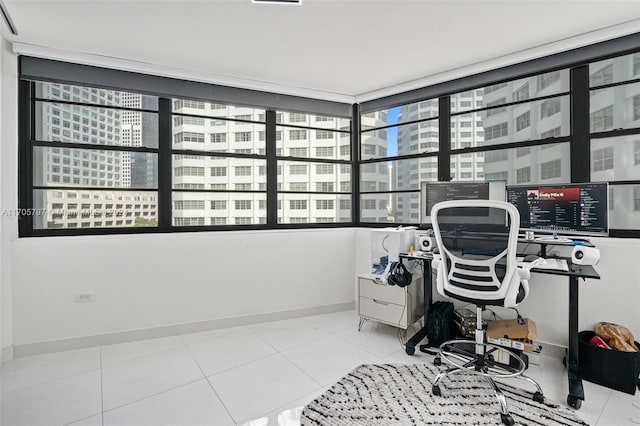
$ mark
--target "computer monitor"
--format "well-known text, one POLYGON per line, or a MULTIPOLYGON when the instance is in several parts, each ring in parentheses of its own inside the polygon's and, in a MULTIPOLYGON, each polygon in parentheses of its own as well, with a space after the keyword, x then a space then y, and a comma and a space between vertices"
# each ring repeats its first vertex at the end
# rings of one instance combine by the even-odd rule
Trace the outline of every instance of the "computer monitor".
POLYGON ((507 187, 507 201, 515 205, 520 213, 520 229, 567 234, 604 236, 608 235, 608 183, 583 183, 581 184, 534 185, 516 185, 507 187))
MULTIPOLYGON (((430 212, 434 205, 441 201, 456 200, 470 200, 485 199, 502 201, 506 200, 506 181, 486 181, 484 182, 422 182, 421 187, 421 228, 429 228, 431 224, 430 212)), ((494 218, 490 217, 490 211, 486 208, 480 208, 476 209, 465 209, 465 216, 460 216, 453 212, 450 218, 445 217, 441 217, 440 222, 448 220, 462 225, 479 225, 492 223, 504 225, 505 220, 504 216, 494 218)))

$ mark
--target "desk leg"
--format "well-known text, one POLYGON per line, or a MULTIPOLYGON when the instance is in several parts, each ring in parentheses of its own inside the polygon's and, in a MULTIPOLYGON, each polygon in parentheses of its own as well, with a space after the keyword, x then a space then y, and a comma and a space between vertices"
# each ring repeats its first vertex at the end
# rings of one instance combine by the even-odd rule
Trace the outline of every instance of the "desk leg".
POLYGON ((569 394, 567 398, 567 404, 575 409, 579 409, 584 398, 584 391, 578 363, 578 352, 579 348, 578 333, 578 304, 579 300, 578 283, 578 278, 570 275, 569 300, 569 344, 567 364, 568 372, 568 376, 569 394))
POLYGON ((430 308, 432 303, 431 262, 430 260, 423 260, 423 268, 424 274, 423 278, 424 308, 424 327, 421 329, 406 342, 405 346, 405 350, 408 355, 413 355, 415 352, 415 347, 426 337, 427 333, 426 321, 429 308, 430 308))

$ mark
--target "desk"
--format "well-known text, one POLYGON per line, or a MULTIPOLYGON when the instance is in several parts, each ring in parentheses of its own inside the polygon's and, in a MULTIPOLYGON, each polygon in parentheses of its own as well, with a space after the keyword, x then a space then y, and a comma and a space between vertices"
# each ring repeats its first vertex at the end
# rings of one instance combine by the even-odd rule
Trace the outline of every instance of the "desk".
MULTIPOLYGON (((569 393, 567 397, 567 404, 574 408, 579 409, 583 400, 585 399, 583 386, 578 363, 578 355, 579 345, 578 336, 579 278, 600 279, 599 275, 592 266, 584 265, 573 265, 568 258, 569 271, 541 269, 532 268, 531 272, 543 274, 567 276, 569 280, 569 310, 568 333, 569 337, 568 354, 566 361, 569 389, 569 393)), ((400 260, 422 260, 424 268, 424 276, 423 280, 424 290, 424 321, 426 322, 428 311, 432 303, 432 279, 431 262, 434 257, 430 254, 423 256, 411 256, 406 253, 400 253, 400 260)), ((413 355, 416 347, 427 335, 426 325, 407 341, 405 350, 408 355, 413 355)), ((532 241, 523 239, 518 241, 523 243, 540 244, 542 253, 546 253, 546 245, 557 245, 562 243, 547 241, 532 241)), ((419 349, 423 350, 426 345, 421 345, 419 349)))

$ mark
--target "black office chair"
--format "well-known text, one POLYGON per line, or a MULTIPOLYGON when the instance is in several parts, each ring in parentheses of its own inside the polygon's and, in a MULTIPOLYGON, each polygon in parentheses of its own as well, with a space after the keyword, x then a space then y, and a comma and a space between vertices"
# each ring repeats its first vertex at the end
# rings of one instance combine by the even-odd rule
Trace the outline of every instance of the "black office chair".
POLYGON ((439 250, 434 256, 433 267, 437 274, 437 291, 444 296, 475 304, 477 308, 477 325, 474 340, 451 340, 443 343, 434 362, 439 366, 443 360, 451 366, 437 375, 432 387, 433 395, 441 395, 440 382, 448 375, 459 372, 478 374, 486 379, 491 386, 500 404, 502 423, 513 426, 514 421, 508 410, 507 401, 493 378, 522 378, 537 387, 532 399, 543 403, 542 389, 534 380, 524 375, 525 363, 516 353, 499 346, 487 343, 482 325, 482 312, 486 306, 515 307, 527 297, 529 290, 528 281, 531 269, 537 262, 518 264, 516 259, 519 225, 519 211, 511 204, 499 201, 481 200, 458 200, 441 202, 435 205, 431 212, 433 227, 439 250), (481 233, 466 234, 460 230, 460 224, 455 217, 471 218, 481 226, 483 218, 504 228, 503 237, 483 237, 481 233), (506 352, 510 361, 506 363, 500 363, 495 360, 499 351, 506 352), (477 246, 484 238, 492 245, 484 250, 477 246))

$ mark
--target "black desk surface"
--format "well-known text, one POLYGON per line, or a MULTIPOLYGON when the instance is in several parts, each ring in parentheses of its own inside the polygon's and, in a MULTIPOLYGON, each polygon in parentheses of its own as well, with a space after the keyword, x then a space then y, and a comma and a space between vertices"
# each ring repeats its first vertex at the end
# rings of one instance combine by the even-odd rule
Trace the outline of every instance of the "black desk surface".
POLYGON ((530 272, 545 274, 567 276, 572 277, 583 278, 600 279, 600 275, 596 271, 593 266, 589 265, 578 265, 572 264, 570 260, 567 260, 569 271, 546 269, 542 269, 532 268, 530 272))
MULTIPOLYGON (((560 270, 532 268, 531 272, 543 274, 556 275, 581 278, 600 279, 600 275, 596 271, 594 267, 590 265, 580 265, 572 264, 570 259, 564 259, 567 260, 569 271, 560 270)), ((425 253, 424 255, 411 255, 408 253, 399 253, 401 258, 412 260, 433 260, 433 254, 429 253, 425 253)))

